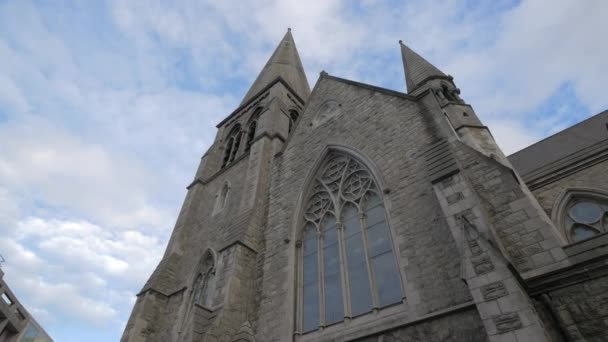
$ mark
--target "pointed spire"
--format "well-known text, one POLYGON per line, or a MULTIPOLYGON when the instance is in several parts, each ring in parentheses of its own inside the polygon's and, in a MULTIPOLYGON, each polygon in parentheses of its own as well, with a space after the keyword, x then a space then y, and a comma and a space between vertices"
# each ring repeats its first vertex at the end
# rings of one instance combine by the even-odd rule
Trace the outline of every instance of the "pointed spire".
POLYGON ((290 28, 285 35, 245 96, 241 104, 246 102, 270 83, 280 76, 302 99, 306 99, 310 93, 310 89, 290 28))
POLYGON ((422 57, 407 46, 400 40, 399 42, 401 47, 402 58, 405 70, 405 76, 408 93, 410 93, 428 79, 436 77, 449 79, 448 76, 422 57))

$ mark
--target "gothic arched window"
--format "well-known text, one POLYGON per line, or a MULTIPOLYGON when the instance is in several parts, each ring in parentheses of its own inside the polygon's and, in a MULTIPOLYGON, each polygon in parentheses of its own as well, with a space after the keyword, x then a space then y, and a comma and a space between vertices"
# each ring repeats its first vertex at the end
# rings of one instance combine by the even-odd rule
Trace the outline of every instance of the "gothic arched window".
POLYGON ((300 297, 301 311, 300 330, 306 332, 341 321, 346 317, 354 317, 385 306, 401 302, 403 298, 400 275, 397 265, 382 196, 372 175, 363 164, 345 154, 332 152, 316 175, 311 193, 307 200, 302 237, 300 271, 301 282, 300 297))
POLYGON ((198 275, 196 279, 194 284, 194 288, 193 299, 194 303, 208 307, 212 306, 213 292, 215 289, 215 264, 214 259, 211 253, 208 253, 203 262, 201 267, 201 271, 198 275))
POLYGON ((293 129, 294 126, 295 128, 295 123, 297 122, 299 115, 297 111, 292 109, 292 110, 289 111, 289 125, 288 132, 291 133, 293 129))
POLYGON ((571 242, 576 242, 581 241, 602 233, 608 232, 608 194, 600 191, 588 189, 569 189, 557 200, 552 212, 552 217, 557 226, 561 227, 567 239, 571 242))
POLYGON ((246 146, 246 151, 250 150, 252 144, 256 134, 257 124, 258 126, 257 122, 261 113, 263 108, 262 107, 258 107, 251 116, 248 131, 246 146))
POLYGON ((227 137, 227 142, 225 148, 224 155, 221 168, 223 168, 227 165, 234 160, 238 152, 241 138, 241 126, 237 124, 230 132, 227 137))

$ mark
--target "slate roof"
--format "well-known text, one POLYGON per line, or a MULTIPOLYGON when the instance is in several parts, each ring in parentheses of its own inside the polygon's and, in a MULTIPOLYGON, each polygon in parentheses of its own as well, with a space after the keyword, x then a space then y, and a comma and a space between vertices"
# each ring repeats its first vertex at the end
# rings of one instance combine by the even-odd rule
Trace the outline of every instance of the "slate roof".
POLYGON ((608 140, 608 109, 594 116, 525 148, 507 157, 521 176, 523 176, 578 153, 584 150, 596 149, 597 146, 608 140))

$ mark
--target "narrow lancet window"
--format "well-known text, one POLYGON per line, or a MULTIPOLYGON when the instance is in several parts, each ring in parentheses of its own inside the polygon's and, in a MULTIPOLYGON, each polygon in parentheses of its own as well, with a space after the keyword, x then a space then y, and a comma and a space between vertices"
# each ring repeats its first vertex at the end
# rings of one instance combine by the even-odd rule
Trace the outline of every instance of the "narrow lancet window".
POLYGON ((231 162, 234 161, 239 149, 241 138, 241 134, 242 133, 238 132, 236 137, 235 138, 234 144, 232 150, 232 156, 231 154, 230 160, 231 162))
POLYGON ((303 326, 305 331, 316 329, 319 325, 319 295, 318 260, 317 231, 314 224, 310 223, 304 228, 303 253, 303 262, 304 266, 303 283, 303 300, 304 304, 303 319, 303 326))

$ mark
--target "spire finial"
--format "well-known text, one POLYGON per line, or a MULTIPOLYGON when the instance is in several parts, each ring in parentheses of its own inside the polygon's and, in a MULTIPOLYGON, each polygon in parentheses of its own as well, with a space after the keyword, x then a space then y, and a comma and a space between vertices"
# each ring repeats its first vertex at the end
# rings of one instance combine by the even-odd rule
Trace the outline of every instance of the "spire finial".
POLYGON ((404 64, 406 82, 408 93, 412 91, 430 79, 435 78, 441 78, 448 79, 447 75, 440 70, 400 41, 403 64, 404 64))
POLYGON ((310 88, 291 32, 291 28, 288 28, 284 36, 260 73, 246 94, 241 103, 244 104, 272 82, 280 78, 291 87, 296 94, 302 99, 306 99, 310 93, 310 88))
POLYGON ((399 44, 403 44, 403 42, 400 38, 399 43, 399 44))

